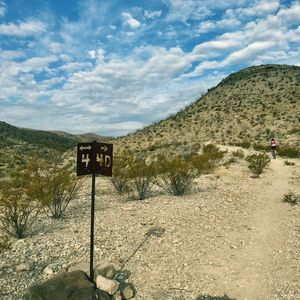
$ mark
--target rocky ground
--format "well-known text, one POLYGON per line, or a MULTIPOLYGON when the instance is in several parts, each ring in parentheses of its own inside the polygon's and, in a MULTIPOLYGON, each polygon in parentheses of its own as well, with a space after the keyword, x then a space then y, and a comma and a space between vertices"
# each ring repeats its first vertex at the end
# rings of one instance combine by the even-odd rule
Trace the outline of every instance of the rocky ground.
MULTIPOLYGON (((214 299, 207 296, 220 297, 215 299, 257 300, 300 299, 300 206, 291 206, 281 201, 284 195, 290 191, 300 194, 300 160, 288 160, 296 165, 285 165, 285 159, 278 158, 272 161, 260 178, 252 178, 245 161, 241 159, 225 168, 221 167, 214 174, 201 176, 195 180, 193 191, 188 195, 181 197, 167 196, 157 189, 152 197, 143 201, 127 201, 115 193, 108 179, 104 178, 97 178, 97 188, 95 222, 95 265, 102 262, 112 262, 126 273, 129 281, 136 287, 137 293, 134 299, 138 300, 199 299, 214 299)), ((36 233, 25 239, 13 241, 12 249, 1 253, 0 262, 0 298, 4 300, 13 299, 21 299, 27 287, 33 284, 44 280, 63 269, 75 269, 80 265, 88 270, 89 250, 90 200, 88 179, 86 188, 78 199, 73 202, 65 219, 58 221, 44 217, 40 219, 36 227, 36 233), (16 270, 23 264, 24 271, 16 270)))

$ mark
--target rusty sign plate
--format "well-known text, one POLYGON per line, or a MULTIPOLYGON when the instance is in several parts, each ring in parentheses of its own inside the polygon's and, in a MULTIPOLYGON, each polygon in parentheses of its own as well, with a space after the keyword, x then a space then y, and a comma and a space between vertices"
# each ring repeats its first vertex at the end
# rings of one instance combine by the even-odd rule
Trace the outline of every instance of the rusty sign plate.
POLYGON ((77 146, 77 176, 92 174, 98 174, 111 177, 112 175, 113 153, 113 145, 106 143, 99 143, 94 141, 90 143, 79 143, 77 146))

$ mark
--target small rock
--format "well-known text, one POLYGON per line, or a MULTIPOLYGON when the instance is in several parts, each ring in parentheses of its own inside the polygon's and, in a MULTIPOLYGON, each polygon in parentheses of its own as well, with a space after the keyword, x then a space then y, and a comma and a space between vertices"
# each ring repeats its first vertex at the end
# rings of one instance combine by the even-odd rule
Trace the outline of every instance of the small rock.
POLYGON ((110 294, 111 295, 115 294, 118 289, 119 284, 117 281, 110 279, 107 278, 101 275, 98 275, 96 278, 96 284, 97 288, 98 288, 110 294))
POLYGON ((44 274, 50 276, 54 274, 54 270, 52 265, 48 265, 43 271, 44 274))
POLYGON ((18 272, 30 271, 31 269, 31 264, 29 263, 22 263, 18 265, 15 267, 15 270, 18 272))

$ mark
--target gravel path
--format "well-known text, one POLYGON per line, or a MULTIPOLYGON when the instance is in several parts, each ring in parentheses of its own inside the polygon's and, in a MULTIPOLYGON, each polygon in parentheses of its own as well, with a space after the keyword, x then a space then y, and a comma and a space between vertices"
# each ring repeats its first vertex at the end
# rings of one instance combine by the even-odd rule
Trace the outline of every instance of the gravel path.
MULTIPOLYGON (((260 178, 252 179, 244 160, 231 164, 228 169, 223 167, 217 170, 215 174, 202 176, 196 180, 193 192, 185 197, 171 197, 158 192, 146 201, 126 201, 115 194, 108 179, 97 178, 95 237, 95 264, 110 261, 128 271, 129 281, 134 284, 137 290, 136 300, 167 299, 201 299, 201 295, 220 296, 227 295, 231 299, 246 300, 255 300, 300 299, 300 207, 281 203, 282 196, 289 191, 300 193, 300 163, 297 159, 294 166, 286 166, 283 159, 271 160, 270 165, 260 178)), ((42 271, 50 265, 55 272, 80 262, 86 268, 89 255, 89 229, 90 197, 88 192, 83 192, 80 198, 73 203, 65 220, 55 221, 48 218, 41 218, 38 223, 37 233, 25 239, 13 241, 12 250, 1 253, 0 264, 0 299, 21 299, 27 286, 50 277, 42 271), (31 271, 17 272, 14 267, 25 262, 31 265, 31 271)), ((91 190, 87 180, 86 191, 91 190)))

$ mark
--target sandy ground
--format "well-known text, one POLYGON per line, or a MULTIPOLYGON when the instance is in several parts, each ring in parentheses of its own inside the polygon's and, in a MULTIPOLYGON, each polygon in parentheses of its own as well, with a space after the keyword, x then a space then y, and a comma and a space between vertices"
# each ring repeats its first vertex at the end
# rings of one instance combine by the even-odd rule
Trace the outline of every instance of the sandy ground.
MULTIPOLYGON (((251 178, 251 174, 244 160, 240 160, 226 168, 221 166, 214 174, 196 178, 193 191, 184 197, 174 197, 162 194, 158 189, 152 197, 144 201, 126 201, 115 194, 109 180, 97 178, 96 216, 95 229, 95 263, 110 261, 123 268, 128 274, 128 280, 137 288, 136 300, 215 299, 257 300, 300 299, 300 207, 287 204, 282 202, 283 195, 290 191, 300 194, 300 160, 288 160, 295 165, 287 166, 284 159, 278 158, 271 162, 260 178, 251 178)), ((60 222, 41 220, 39 233, 21 241, 15 241, 12 250, 1 255, 0 264, 0 291, 1 299, 20 299, 28 285, 47 278, 43 271, 48 264, 55 264, 60 268, 67 265, 75 265, 81 261, 88 261, 89 234, 89 195, 86 191, 78 201, 74 202, 66 219, 60 222), (30 261, 35 267, 31 272, 20 273, 13 270, 16 264, 30 261)), ((229 154, 234 148, 227 147, 229 154)))

